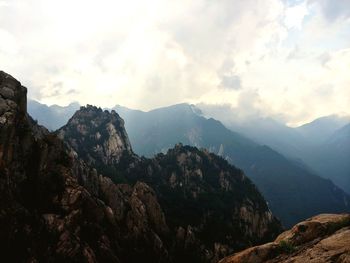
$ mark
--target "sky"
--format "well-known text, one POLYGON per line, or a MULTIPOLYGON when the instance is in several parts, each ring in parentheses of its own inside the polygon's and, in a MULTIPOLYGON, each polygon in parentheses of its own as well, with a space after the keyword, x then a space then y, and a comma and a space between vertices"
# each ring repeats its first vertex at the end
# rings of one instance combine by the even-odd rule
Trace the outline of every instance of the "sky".
POLYGON ((183 102, 228 105, 238 111, 272 117, 291 126, 302 124, 318 117, 336 113, 350 114, 350 1, 345 0, 124 0, 0 0, 0 69, 12 75, 28 88, 28 97, 47 104, 66 105, 74 101, 84 104, 92 104, 104 107, 112 107, 117 104, 136 109, 146 110, 183 102))

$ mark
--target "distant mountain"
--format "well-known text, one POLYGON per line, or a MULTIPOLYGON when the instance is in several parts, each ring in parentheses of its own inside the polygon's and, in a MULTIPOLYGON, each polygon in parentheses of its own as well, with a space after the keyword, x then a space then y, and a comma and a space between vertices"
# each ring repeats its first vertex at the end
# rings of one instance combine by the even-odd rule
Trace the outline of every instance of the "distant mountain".
POLYGON ((269 147, 261 145, 239 134, 228 129, 218 121, 213 119, 207 119, 199 115, 200 111, 196 107, 186 104, 179 104, 146 112, 130 110, 119 106, 114 108, 124 119, 131 143, 136 153, 147 156, 151 156, 159 152, 164 152, 178 142, 185 144, 206 148, 213 152, 222 156, 231 163, 243 169, 246 173, 256 184, 267 200, 274 214, 278 216, 287 227, 315 214, 326 212, 332 212, 349 211, 350 198, 330 181, 322 178, 312 173, 302 165, 283 156, 269 147))
POLYGON ((178 145, 164 154, 160 154, 151 159, 141 158, 133 153, 124 126, 124 122, 115 111, 109 112, 89 105, 76 112, 66 125, 57 131, 58 136, 64 140, 86 163, 96 168, 98 172, 110 178, 116 183, 127 183, 132 185, 140 181, 147 184, 155 191, 157 198, 164 213, 164 217, 169 233, 163 235, 163 246, 168 249, 169 261, 176 262, 216 262, 222 257, 241 248, 270 239, 280 230, 280 224, 272 215, 260 193, 242 171, 230 165, 220 157, 203 150, 199 150, 193 147, 178 145))
POLYGON ((326 143, 334 145, 334 147, 335 147, 341 150, 346 150, 350 151, 350 148, 348 147, 350 144, 350 123, 342 127, 335 132, 333 134, 326 143))
POLYGON ((28 103, 27 107, 28 113, 32 116, 37 120, 39 124, 44 126, 50 130, 53 131, 63 126, 75 112, 80 107, 79 103, 75 102, 63 107, 56 105, 48 106, 44 104, 38 102, 34 100, 28 100, 28 103))
MULTIPOLYGON (((230 129, 241 133, 259 143, 267 145, 271 147, 291 159, 293 159, 305 168, 327 179, 331 179, 336 184, 344 190, 350 193, 350 184, 348 179, 350 174, 349 161, 345 152, 337 148, 334 144, 340 145, 344 132, 338 132, 344 126, 350 122, 350 117, 333 115, 317 119, 309 123, 296 128, 289 127, 284 124, 270 118, 252 116, 244 118, 240 118, 231 108, 223 105, 214 105, 198 104, 204 115, 216 118, 221 121, 230 129)), ((346 142, 343 147, 347 147, 346 142)))
POLYGON ((346 191, 350 194, 350 123, 335 132, 322 144, 319 146, 318 151, 314 153, 313 157, 312 159, 310 155, 310 163, 319 173, 325 177, 331 178, 336 184, 340 186, 346 191))
POLYGON ((350 117, 334 115, 329 115, 331 116, 322 117, 296 128, 297 131, 301 134, 307 139, 317 144, 321 144, 324 143, 339 129, 350 123, 350 117))
POLYGON ((313 143, 307 140, 304 136, 294 129, 270 117, 264 117, 259 115, 239 117, 241 116, 228 106, 222 105, 217 105, 200 104, 195 105, 201 109, 203 117, 214 118, 222 122, 229 129, 240 133, 260 144, 267 145, 271 147, 286 156, 295 159, 300 159, 305 148, 309 148, 313 146, 313 143))
POLYGON ((296 129, 304 135, 304 136, 317 142, 312 148, 305 148, 302 157, 309 166, 322 176, 330 179, 348 193, 350 193, 350 117, 341 117, 332 115, 330 116, 318 119, 310 123, 296 129))

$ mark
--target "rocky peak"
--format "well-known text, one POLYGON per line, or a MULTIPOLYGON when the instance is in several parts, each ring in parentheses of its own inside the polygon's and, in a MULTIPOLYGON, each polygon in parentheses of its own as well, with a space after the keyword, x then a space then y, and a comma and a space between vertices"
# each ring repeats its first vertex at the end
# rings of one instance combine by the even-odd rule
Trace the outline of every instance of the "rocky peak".
MULTIPOLYGON (((212 209, 211 213, 224 213, 224 211, 219 212, 215 207, 215 198, 219 196, 226 197, 230 201, 230 205, 224 200, 219 200, 222 206, 229 205, 235 208, 234 217, 240 218, 242 229, 245 224, 250 225, 244 231, 244 236, 251 240, 255 238, 260 239, 268 239, 267 235, 273 235, 269 226, 275 225, 277 232, 280 226, 278 222, 272 215, 262 196, 257 189, 248 178, 244 175, 243 171, 231 165, 224 159, 204 149, 200 150, 194 147, 177 144, 174 149, 169 149, 166 155, 158 154, 155 158, 158 167, 167 167, 159 170, 160 178, 163 178, 165 184, 176 192, 180 190, 184 197, 190 200, 202 202, 206 202, 207 208, 212 209), (207 195, 211 195, 213 199, 204 201, 207 195)), ((153 170, 154 174, 158 174, 156 166, 153 170)), ((223 221, 223 226, 227 223, 223 221)))
MULTIPOLYGON (((139 183, 134 186, 124 185, 116 185, 109 179, 98 175, 95 169, 88 166, 67 148, 65 144, 53 134, 36 124, 26 113, 26 88, 8 74, 0 72, 1 123, 0 129, 0 252, 2 260, 8 262, 138 262, 142 259, 146 262, 168 262, 168 253, 161 238, 168 233, 164 215, 153 190, 146 183, 139 183)), ((88 108, 85 114, 93 114, 88 108)))
POLYGON ((238 263, 242 262, 251 263, 263 263, 291 262, 302 263, 306 262, 319 263, 334 263, 332 262, 343 263, 350 262, 350 214, 321 214, 299 223, 289 230, 284 232, 278 236, 274 242, 268 243, 263 245, 250 248, 226 258, 220 261, 220 263, 238 263))
POLYGON ((17 114, 21 114, 22 116, 26 114, 26 99, 27 89, 22 86, 17 80, 10 75, 0 70, 0 87, 1 85, 0 94, 0 124, 4 125, 12 120, 17 114))
MULTIPOLYGON (((228 164, 227 161, 205 150, 200 150, 194 147, 178 144, 173 148, 168 150, 167 154, 159 154, 152 159, 143 158, 133 167, 128 169, 127 178, 130 182, 144 181, 153 188, 163 209, 169 228, 177 236, 175 242, 179 251, 188 258, 192 256, 201 262, 216 262, 225 255, 240 248, 272 238, 281 230, 281 226, 277 219, 273 217, 263 198, 256 188, 242 171, 228 164)), ((186 259, 180 256, 176 258, 176 262, 182 262, 186 259)))
MULTIPOLYGON (((214 262, 231 252, 272 238, 282 229, 278 220, 273 217, 263 198, 256 188, 242 171, 230 165, 222 158, 203 150, 179 144, 165 154, 160 154, 151 159, 141 158, 130 152, 125 151, 118 159, 109 160, 106 142, 113 138, 114 133, 106 132, 109 124, 113 124, 120 118, 116 113, 105 111, 93 106, 87 106, 80 109, 63 128, 59 130, 59 135, 72 147, 79 157, 96 167, 101 174, 117 183, 121 182, 136 186, 143 182, 152 188, 164 213, 165 219, 170 233, 167 238, 171 248, 169 252, 174 262, 214 262)), ((140 211, 134 211, 142 217, 148 212, 140 205, 140 211)), ((138 201, 132 194, 131 203, 137 206, 138 201)), ((157 216, 156 225, 162 225, 161 216, 157 216)), ((124 134, 124 127, 119 125, 117 131, 123 131, 119 137, 124 134)), ((144 222, 136 220, 136 225, 145 226, 144 222)), ((158 209, 151 209, 155 215, 159 215, 158 209)), ((139 199, 146 203, 148 199, 139 199)))
POLYGON ((32 124, 31 119, 27 117, 26 110, 26 99, 27 89, 21 85, 21 83, 8 74, 0 70, 0 176, 1 174, 0 183, 0 193, 11 195, 13 189, 9 187, 14 181, 23 179, 23 174, 16 174, 11 176, 11 174, 15 169, 14 163, 23 162, 22 158, 15 153, 19 151, 22 152, 30 147, 31 141, 30 139, 26 144, 19 144, 18 135, 30 129, 30 125, 32 124), (1 184, 1 182, 6 182, 6 184, 1 184))
POLYGON ((110 112, 91 105, 87 105, 76 112, 66 125, 57 131, 60 138, 68 142, 71 147, 77 152, 79 156, 92 165, 99 166, 103 164, 106 165, 118 164, 121 158, 125 155, 133 155, 131 145, 124 127, 124 122, 117 113, 113 110, 110 112))

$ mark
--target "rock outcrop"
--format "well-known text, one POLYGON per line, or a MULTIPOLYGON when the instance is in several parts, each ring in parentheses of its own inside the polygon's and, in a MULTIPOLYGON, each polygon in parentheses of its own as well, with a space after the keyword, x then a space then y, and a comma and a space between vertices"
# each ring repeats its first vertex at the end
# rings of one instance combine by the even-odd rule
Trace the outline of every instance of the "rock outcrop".
POLYGON ((56 132, 62 138, 77 156, 86 162, 94 165, 100 173, 110 178, 116 183, 124 182, 133 185, 141 181, 153 188, 164 213, 170 233, 167 239, 170 245, 168 250, 175 262, 216 262, 221 258, 233 252, 248 246, 270 240, 281 230, 280 224, 272 215, 260 193, 242 171, 230 165, 220 157, 203 150, 179 144, 165 154, 160 154, 151 159, 140 157, 133 153, 130 145, 121 119, 114 111, 110 112, 91 106, 86 106, 77 111, 67 124, 56 132), (119 155, 108 155, 109 152, 119 152, 119 155), (116 144, 109 144, 111 140, 119 142, 116 144), (117 132, 110 133, 111 127, 117 132), (125 149, 120 152, 116 149, 125 149))
POLYGON ((61 138, 65 138, 73 149, 77 152, 79 156, 85 159, 89 165, 100 165, 98 161, 105 165, 113 165, 119 163, 119 162, 123 155, 132 155, 131 146, 126 132, 124 126, 124 122, 115 111, 109 112, 88 104, 86 107, 81 107, 68 122, 68 123, 59 130, 58 135, 61 138))
POLYGON ((250 248, 226 258, 220 261, 220 263, 242 263, 240 262, 250 263, 269 262, 267 263, 287 262, 302 263, 306 262, 319 263, 345 263, 350 262, 350 214, 322 214, 311 218, 294 226, 291 230, 286 231, 278 236, 274 242, 268 243, 263 245, 250 248))
POLYGON ((72 152, 67 149, 63 142, 43 128, 37 125, 26 113, 26 88, 8 74, 0 71, 0 201, 0 251, 2 260, 6 262, 137 262, 141 259, 145 262, 169 262, 168 253, 161 240, 168 232, 165 218, 154 192, 147 184, 141 182, 134 185, 116 185, 109 179, 98 175, 95 169, 89 167, 72 152))
POLYGON ((144 159, 128 171, 128 180, 132 182, 141 180, 152 186, 164 211, 170 230, 175 233, 180 234, 181 238, 174 241, 184 250, 179 249, 185 255, 177 257, 175 262, 184 262, 195 250, 197 255, 202 255, 202 258, 195 258, 191 261, 206 262, 216 262, 221 258, 233 251, 237 251, 241 248, 273 239, 274 235, 280 231, 281 227, 279 222, 272 215, 260 193, 242 171, 230 165, 223 159, 205 150, 200 150, 196 148, 179 144, 165 154, 160 154, 151 159, 144 159), (187 239, 183 239, 185 228, 187 239))

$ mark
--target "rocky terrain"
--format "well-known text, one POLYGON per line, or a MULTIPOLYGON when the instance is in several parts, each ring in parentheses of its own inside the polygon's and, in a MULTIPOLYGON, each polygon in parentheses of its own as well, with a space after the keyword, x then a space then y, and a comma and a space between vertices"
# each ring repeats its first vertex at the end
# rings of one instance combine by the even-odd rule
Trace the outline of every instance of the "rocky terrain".
MULTIPOLYGON (((303 136, 293 128, 288 127, 269 118, 252 120, 247 122, 244 129, 239 129, 235 126, 230 126, 226 118, 234 121, 234 112, 227 109, 219 110, 213 115, 216 119, 206 119, 208 111, 204 105, 199 105, 179 104, 145 112, 138 110, 134 110, 119 106, 112 108, 125 120, 125 127, 134 152, 140 156, 143 155, 151 158, 159 152, 165 153, 177 143, 199 147, 203 147, 216 154, 228 160, 231 164, 241 168, 257 187, 267 202, 273 214, 279 218, 284 226, 288 228, 301 221, 314 215, 322 213, 341 213, 350 211, 350 195, 343 191, 350 182, 349 141, 349 130, 344 127, 338 130, 348 120, 330 116, 316 120, 305 127, 308 131, 307 141, 300 140, 303 136), (305 153, 308 143, 312 139, 319 141, 327 141, 323 147, 311 148, 305 153), (303 146, 303 150, 291 152, 287 150, 297 146, 303 146), (311 161, 304 163, 305 157, 317 161, 310 167, 311 161), (328 141, 325 137, 337 130, 328 141), (309 169, 318 165, 318 169, 309 169), (253 140, 249 139, 254 133, 253 140)), ((76 103, 66 107, 50 106, 33 101, 28 101, 28 112, 41 123, 52 127, 52 123, 56 124, 56 129, 67 123, 72 116, 73 105, 77 111, 79 107, 76 103)), ((110 166, 102 173, 111 176, 116 176, 116 169, 110 166)), ((86 151, 83 143, 79 149, 86 151)), ((103 163, 100 168, 107 168, 103 163)))
POLYGON ((66 148, 63 142, 43 128, 37 125, 26 113, 26 90, 17 80, 0 71, 0 120, 1 124, 0 139, 0 250, 4 262, 135 262, 142 259, 146 262, 153 262, 154 258, 161 262, 168 262, 169 255, 161 240, 168 231, 163 214, 154 192, 146 183, 138 182, 132 186, 123 184, 116 185, 110 179, 98 175, 95 169, 89 167, 66 148))
POLYGON ((133 152, 127 134, 124 127, 124 122, 114 110, 110 113, 101 109, 91 105, 85 107, 81 107, 74 115, 65 126, 56 132, 59 138, 67 142, 68 147, 72 149, 79 158, 84 160, 87 164, 96 168, 98 172, 113 179, 117 183, 126 181, 122 175, 126 169, 121 165, 128 165, 140 159, 133 152))
POLYGON ((220 263, 257 263, 264 262, 269 263, 284 262, 305 263, 303 262, 318 263, 345 263, 350 262, 350 214, 322 214, 311 218, 296 225, 291 229, 279 235, 274 242, 268 243, 263 245, 250 248, 226 258, 220 261, 220 263))
MULTIPOLYGON (((261 145, 249 139, 243 134, 238 133, 234 130, 229 130, 220 122, 215 119, 203 117, 199 109, 193 105, 185 104, 180 104, 152 110, 147 112, 129 109, 119 106, 114 108, 122 117, 125 121, 126 128, 135 153, 151 157, 160 152, 164 153, 175 144, 179 142, 188 145, 205 148, 214 153, 226 159, 230 163, 244 170, 245 174, 249 177, 262 193, 274 215, 278 217, 284 226, 288 228, 314 215, 324 213, 341 213, 350 211, 350 196, 332 182, 319 176, 307 167, 302 162, 293 160, 284 156, 268 146, 268 140, 261 145)), ((344 178, 350 178, 349 169, 348 153, 350 148, 344 136, 340 136, 341 140, 332 147, 328 146, 328 157, 323 160, 323 164, 330 162, 335 163, 332 167, 343 170, 344 178), (337 147, 340 143, 344 147, 337 147), (334 147, 336 151, 331 151, 334 147)), ((251 122, 251 130, 260 135, 266 133, 275 139, 285 135, 285 140, 290 144, 295 145, 294 140, 295 130, 290 136, 280 127, 272 132, 270 128, 265 131, 263 123, 251 122)), ((225 112, 221 111, 221 117, 231 118, 231 111, 225 112)), ((328 178, 333 178, 335 169, 327 170, 328 178)), ((309 157, 317 155, 318 151, 308 152, 309 157)), ((345 135, 350 133, 341 132, 345 135)))
POLYGON ((261 195, 242 171, 230 165, 221 158, 202 150, 179 145, 164 155, 159 155, 153 159, 140 158, 133 153, 121 118, 114 112, 110 113, 91 106, 82 108, 58 134, 66 143, 36 123, 26 112, 26 88, 8 74, 0 71, 0 253, 4 262, 189 262, 216 262, 221 258, 240 249, 271 239, 281 230, 279 222, 273 217, 261 195))
POLYGON ((264 240, 268 240, 280 230, 280 225, 272 215, 262 197, 255 187, 242 171, 230 165, 220 157, 203 150, 179 144, 165 154, 160 154, 151 159, 139 157, 132 152, 123 121, 115 111, 108 112, 96 107, 89 105, 76 112, 66 125, 57 131, 58 136, 65 141, 72 150, 87 163, 94 165, 99 172, 112 179, 116 183, 125 182, 132 184, 143 181, 153 188, 163 209, 170 232, 170 242, 174 248, 175 261, 182 261, 203 262, 209 259, 214 262, 231 251, 239 249, 264 240))

